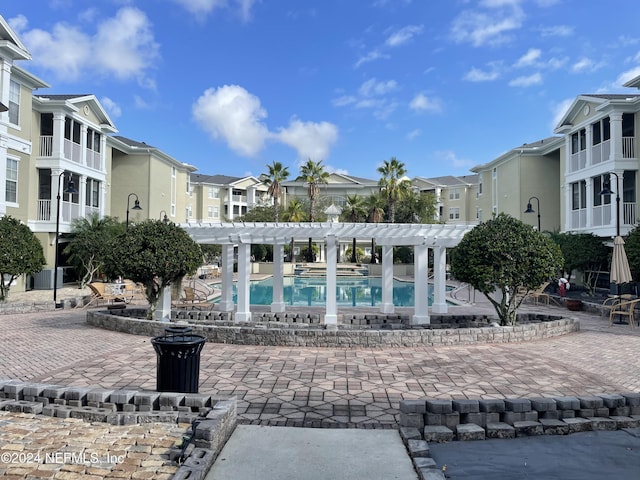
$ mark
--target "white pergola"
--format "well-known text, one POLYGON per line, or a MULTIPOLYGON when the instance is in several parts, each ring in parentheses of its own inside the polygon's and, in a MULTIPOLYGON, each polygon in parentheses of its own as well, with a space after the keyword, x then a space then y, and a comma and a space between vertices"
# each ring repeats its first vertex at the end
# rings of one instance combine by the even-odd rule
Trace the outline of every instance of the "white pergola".
MULTIPOLYGON (((329 223, 189 223, 180 225, 199 244, 222 244, 221 281, 221 300, 216 309, 231 313, 234 309, 232 293, 234 257, 234 246, 238 247, 237 307, 234 317, 235 322, 246 322, 251 320, 249 293, 251 256, 250 251, 251 244, 267 244, 273 246, 273 259, 274 267, 272 312, 285 312, 283 283, 284 273, 284 246, 290 243, 293 238, 299 241, 311 238, 314 242, 323 242, 326 249, 326 264, 327 292, 336 292, 337 258, 339 241, 368 240, 375 239, 376 244, 382 246, 382 302, 380 308, 381 313, 393 313, 393 246, 414 246, 414 268, 415 302, 412 323, 416 325, 429 324, 428 299, 428 248, 434 249, 434 301, 432 307, 433 313, 446 313, 446 248, 454 247, 473 226, 469 225, 428 224, 345 223, 331 222, 329 223)), ((337 311, 336 296, 327 294, 324 322, 326 326, 337 325, 337 311)))

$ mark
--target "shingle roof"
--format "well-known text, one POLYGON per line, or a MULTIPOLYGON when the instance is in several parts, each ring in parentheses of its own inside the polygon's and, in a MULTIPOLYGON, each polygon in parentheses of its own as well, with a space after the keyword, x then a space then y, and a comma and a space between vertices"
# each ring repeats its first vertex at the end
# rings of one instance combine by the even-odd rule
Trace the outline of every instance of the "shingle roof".
POLYGON ((119 140, 127 145, 132 147, 143 148, 155 148, 153 149, 157 148, 153 146, 145 143, 146 142, 140 142, 121 136, 114 136, 113 138, 119 140))
POLYGON ((191 183, 203 183, 214 184, 227 185, 242 179, 243 177, 235 177, 224 175, 212 175, 196 174, 192 174, 190 178, 191 183))
POLYGON ((92 94, 61 94, 57 95, 45 94, 38 94, 37 97, 46 98, 53 100, 68 100, 90 96, 92 94))

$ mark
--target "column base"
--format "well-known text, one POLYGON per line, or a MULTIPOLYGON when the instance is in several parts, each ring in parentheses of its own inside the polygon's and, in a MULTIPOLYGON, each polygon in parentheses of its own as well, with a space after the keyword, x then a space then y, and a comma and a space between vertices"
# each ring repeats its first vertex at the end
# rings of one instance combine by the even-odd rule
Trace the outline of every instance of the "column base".
POLYGON ((413 315, 411 321, 411 325, 426 325, 430 324, 430 317, 427 315, 413 315))
POLYGON ((271 304, 271 310, 269 310, 273 313, 280 313, 285 312, 285 303, 283 302, 275 302, 271 304))
POLYGON ((221 301, 216 304, 216 310, 224 312, 231 312, 234 310, 234 306, 235 306, 233 302, 221 301))
POLYGON ((234 316, 234 323, 246 322, 250 322, 252 319, 251 312, 237 312, 234 316))
POLYGON ((432 306, 432 312, 434 313, 443 314, 448 312, 448 306, 446 303, 442 304, 435 304, 435 302, 432 306))
POLYGON ((331 325, 333 325, 337 326, 337 315, 333 314, 335 315, 326 314, 324 317, 324 323, 327 328, 331 325))
POLYGON ((380 307, 380 312, 383 313, 388 314, 392 314, 395 312, 395 308, 393 304, 394 303, 382 303, 380 307))

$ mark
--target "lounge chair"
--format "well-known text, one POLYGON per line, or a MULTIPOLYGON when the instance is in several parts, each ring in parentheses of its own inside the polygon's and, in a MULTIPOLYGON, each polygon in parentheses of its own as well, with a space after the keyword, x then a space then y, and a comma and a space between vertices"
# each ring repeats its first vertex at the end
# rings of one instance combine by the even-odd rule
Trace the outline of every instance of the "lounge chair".
POLYGON ((627 318, 626 319, 632 329, 634 327, 635 319, 635 308, 638 303, 640 303, 640 299, 636 299, 632 300, 626 301, 621 301, 615 304, 611 307, 610 314, 610 325, 613 325, 615 316, 627 318))
POLYGON ((116 302, 125 302, 125 296, 121 294, 115 294, 111 292, 107 291, 107 284, 103 282, 93 282, 88 285, 92 293, 91 297, 88 303, 84 305, 84 308, 88 308, 94 306, 99 306, 101 301, 107 304, 113 304, 116 302))
POLYGON ((172 303, 172 307, 177 308, 204 310, 211 310, 215 306, 213 302, 208 301, 207 296, 200 293, 194 287, 186 286, 183 289, 183 294, 178 302, 172 303))

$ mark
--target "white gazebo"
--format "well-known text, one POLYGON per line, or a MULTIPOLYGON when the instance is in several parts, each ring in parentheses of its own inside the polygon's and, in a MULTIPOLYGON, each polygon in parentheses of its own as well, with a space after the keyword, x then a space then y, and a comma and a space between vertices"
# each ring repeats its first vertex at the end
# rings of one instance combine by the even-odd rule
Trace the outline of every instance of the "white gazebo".
MULTIPOLYGON (((428 249, 434 249, 434 301, 432 307, 433 313, 446 313, 446 248, 454 247, 473 226, 467 225, 437 224, 339 223, 190 223, 181 225, 198 244, 222 244, 221 287, 221 300, 216 309, 231 313, 234 309, 232 292, 234 256, 234 246, 238 247, 237 305, 234 317, 235 322, 246 322, 251 320, 251 307, 249 299, 251 244, 268 244, 273 246, 273 259, 274 267, 272 312, 285 312, 283 280, 284 276, 284 247, 292 238, 301 239, 311 238, 316 242, 324 242, 326 250, 326 279, 328 292, 336 292, 338 242, 355 239, 363 241, 374 239, 382 248, 382 302, 379 311, 390 314, 394 312, 393 297, 393 246, 414 246, 414 264, 415 301, 412 325, 429 324, 428 297, 428 249)), ((335 295, 327 295, 324 322, 327 326, 337 325, 337 307, 335 295)))

